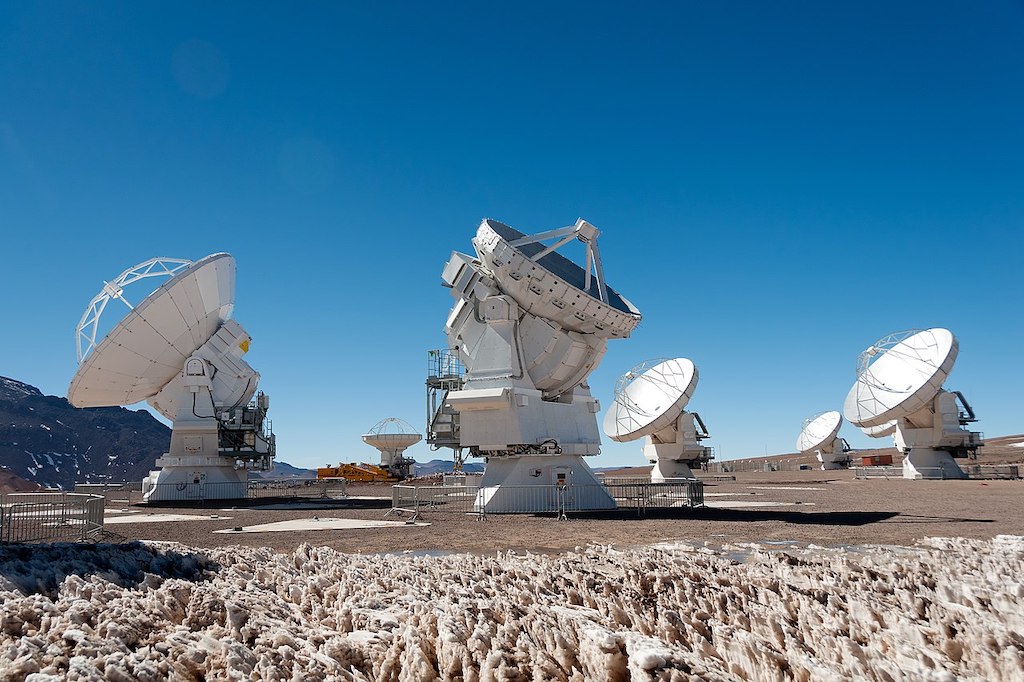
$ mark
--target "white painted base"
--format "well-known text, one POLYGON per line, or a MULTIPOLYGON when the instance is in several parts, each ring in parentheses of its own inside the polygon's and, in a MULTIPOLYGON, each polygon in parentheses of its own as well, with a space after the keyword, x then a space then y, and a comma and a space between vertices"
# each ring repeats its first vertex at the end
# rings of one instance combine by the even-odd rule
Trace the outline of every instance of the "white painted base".
POLYGON ((248 473, 246 469, 223 465, 224 458, 186 457, 171 457, 165 456, 156 460, 161 469, 152 471, 143 481, 143 502, 196 500, 225 499, 243 499, 247 497, 248 473), (190 459, 196 460, 192 462, 184 461, 190 459))
POLYGON ((654 465, 651 472, 651 483, 663 483, 669 480, 676 479, 691 479, 696 478, 691 469, 690 462, 685 462, 659 459, 653 462, 654 465))
POLYGON ((581 456, 562 455, 530 455, 491 457, 487 462, 473 510, 488 513, 531 513, 556 512, 563 508, 568 511, 614 510, 618 505, 581 456))
POLYGON ((967 477, 949 452, 927 448, 912 448, 903 460, 903 477, 907 479, 962 479, 967 477))
POLYGON ((850 456, 848 452, 832 453, 825 453, 818 451, 816 456, 821 465, 821 470, 839 470, 848 469, 850 462, 850 456))

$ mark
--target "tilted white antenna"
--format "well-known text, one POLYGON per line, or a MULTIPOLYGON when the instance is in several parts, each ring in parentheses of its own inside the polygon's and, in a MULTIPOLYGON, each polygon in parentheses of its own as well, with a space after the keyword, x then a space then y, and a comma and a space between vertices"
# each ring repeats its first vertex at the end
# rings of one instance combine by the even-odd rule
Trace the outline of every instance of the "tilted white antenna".
POLYGON ((270 470, 277 449, 268 417, 269 397, 256 391, 260 375, 243 359, 252 337, 231 317, 235 296, 235 260, 230 254, 216 253, 194 262, 184 259, 155 258, 128 269, 111 282, 105 282, 99 294, 92 299, 78 326, 76 336, 80 363, 68 389, 68 402, 77 407, 99 407, 134 404, 143 400, 172 422, 169 447, 143 483, 143 501, 150 502, 185 498, 220 499, 245 498, 249 469, 270 470), (123 301, 130 311, 97 343, 98 320, 112 297, 123 301), (124 286, 148 277, 167 277, 166 281, 133 305, 124 298, 124 286))
POLYGON ((514 491, 521 486, 573 484, 575 508, 591 510, 613 509, 617 504, 583 459, 600 453, 600 437, 596 415, 601 409, 585 381, 604 355, 608 340, 628 337, 642 317, 637 309, 606 282, 597 245, 598 229, 583 219, 568 227, 527 235, 496 220, 483 219, 472 242, 477 258, 454 251, 442 273, 442 282, 451 289, 455 302, 445 326, 449 346, 467 369, 456 385, 444 386, 439 377, 428 378, 428 392, 443 386, 446 393, 439 404, 428 398, 431 439, 487 459, 476 507, 491 512, 516 513, 535 509, 514 491), (586 245, 586 268, 557 251, 576 238, 586 245))
POLYGON ((598 229, 580 217, 574 225, 526 236, 509 242, 510 246, 517 247, 527 244, 540 243, 548 239, 557 239, 557 241, 528 258, 536 262, 550 253, 560 248, 574 239, 581 241, 586 245, 586 258, 584 290, 589 292, 593 277, 597 279, 598 299, 605 304, 609 303, 597 239, 600 233, 598 229))
POLYGON ((96 339, 100 318, 107 304, 111 298, 119 299, 131 310, 135 308, 123 297, 123 288, 142 279, 152 277, 170 277, 192 265, 193 261, 182 259, 158 257, 146 261, 126 270, 111 282, 106 282, 98 295, 92 299, 76 328, 76 341, 77 359, 80 364, 85 357, 96 345, 96 339))
POLYGON ((952 370, 959 352, 959 342, 949 329, 931 328, 924 330, 913 330, 887 335, 865 350, 858 359, 858 376, 844 403, 844 412, 848 420, 876 437, 893 428, 895 444, 904 452, 903 473, 905 478, 964 478, 965 474, 953 459, 972 455, 984 443, 981 434, 963 429, 964 425, 974 419, 962 419, 956 400, 959 394, 945 390, 942 385, 952 370))

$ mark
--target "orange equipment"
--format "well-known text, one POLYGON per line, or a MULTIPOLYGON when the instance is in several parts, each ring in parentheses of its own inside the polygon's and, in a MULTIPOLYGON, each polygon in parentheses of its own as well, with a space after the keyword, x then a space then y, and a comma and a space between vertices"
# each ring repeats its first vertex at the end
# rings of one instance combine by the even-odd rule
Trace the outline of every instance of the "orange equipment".
POLYGON ((343 477, 350 482, 386 482, 393 483, 400 480, 384 469, 376 465, 365 463, 358 464, 354 463, 342 463, 335 467, 331 466, 317 469, 317 478, 319 479, 343 477))

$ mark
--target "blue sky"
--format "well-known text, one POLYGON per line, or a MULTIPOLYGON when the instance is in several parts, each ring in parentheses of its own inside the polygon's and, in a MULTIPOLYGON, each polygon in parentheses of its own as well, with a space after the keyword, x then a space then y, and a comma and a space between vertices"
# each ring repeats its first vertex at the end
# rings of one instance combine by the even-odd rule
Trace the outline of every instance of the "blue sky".
MULTIPOLYGON (((882 335, 899 329, 946 325, 960 337, 961 357, 947 386, 966 392, 988 436, 1024 432, 1021 300, 1024 286, 1024 8, 1020 3, 735 3, 558 4, 307 3, 298 8, 237 3, 8 3, 0 9, 0 275, 5 311, 0 347, 0 372, 63 396, 75 369, 74 326, 103 281, 154 255, 192 258, 227 250, 239 260, 236 317, 255 338, 248 360, 264 375, 282 459, 305 467, 375 457, 358 437, 383 416, 423 424, 426 350, 445 345, 442 329, 451 301, 438 276, 451 250, 465 250, 484 215, 530 233, 567 225, 581 215, 599 227, 607 280, 641 310, 645 320, 630 339, 613 342, 590 384, 606 406, 618 375, 649 357, 686 356, 698 365, 702 381, 690 406, 701 413, 723 458, 790 451, 805 416, 842 405, 860 351, 882 335)), ((595 465, 641 464, 640 445, 607 442, 595 465)), ((841 433, 856 446, 879 445, 848 424, 841 433)), ((433 457, 422 444, 409 451, 420 460, 433 457)))

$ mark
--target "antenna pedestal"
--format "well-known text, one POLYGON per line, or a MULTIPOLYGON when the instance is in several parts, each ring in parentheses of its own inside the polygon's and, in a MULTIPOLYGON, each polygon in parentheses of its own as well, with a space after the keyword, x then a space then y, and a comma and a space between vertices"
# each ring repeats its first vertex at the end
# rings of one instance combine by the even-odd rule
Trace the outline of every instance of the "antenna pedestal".
POLYGON ((968 478, 955 461, 950 453, 942 450, 921 447, 909 449, 903 461, 903 478, 912 480, 921 479, 960 479, 968 478))
POLYGON ((463 389, 449 393, 446 402, 458 413, 461 446, 471 448, 476 456, 494 457, 523 454, 588 456, 600 453, 600 443, 595 415, 599 409, 599 404, 584 387, 578 387, 562 398, 567 402, 543 401, 541 391, 514 387, 463 389))
POLYGON ((270 399, 262 392, 251 405, 244 406, 252 395, 259 375, 240 357, 249 338, 238 324, 228 320, 211 339, 186 360, 181 374, 150 400, 164 412, 171 407, 178 409, 173 421, 169 452, 156 460, 157 468, 143 482, 143 502, 189 499, 241 499, 247 496, 247 468, 267 470, 271 468, 275 449, 273 436, 263 430, 270 399))
POLYGON ((156 465, 161 469, 153 470, 143 481, 143 502, 221 499, 243 499, 247 497, 247 469, 226 464, 224 457, 181 457, 165 455, 156 460, 156 465))
POLYGON ((648 461, 654 465, 651 472, 651 483, 663 483, 670 479, 695 478, 691 468, 698 467, 712 458, 712 449, 701 445, 700 441, 705 432, 698 432, 696 422, 696 413, 682 412, 672 427, 644 438, 643 453, 648 461))
POLYGON ((816 457, 821 465, 821 470, 840 470, 848 468, 851 460, 849 452, 834 452, 830 447, 830 451, 820 450, 816 450, 816 457))
POLYGON ((512 456, 490 457, 487 461, 474 506, 474 511, 490 513, 533 513, 615 509, 617 504, 608 491, 580 456, 535 454, 512 456))
POLYGON ((981 443, 980 434, 964 429, 954 393, 943 390, 938 392, 932 402, 926 408, 906 417, 898 419, 894 439, 897 447, 905 453, 903 468, 904 479, 958 479, 967 477, 954 459, 970 456, 981 443))

